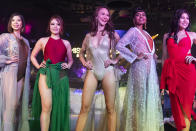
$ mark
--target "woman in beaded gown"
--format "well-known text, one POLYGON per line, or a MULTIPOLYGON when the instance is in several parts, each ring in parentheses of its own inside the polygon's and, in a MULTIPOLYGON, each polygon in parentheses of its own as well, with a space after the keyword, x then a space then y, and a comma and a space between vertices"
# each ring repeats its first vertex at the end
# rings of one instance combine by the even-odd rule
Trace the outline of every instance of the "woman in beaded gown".
POLYGON ((191 54, 191 47, 194 42, 195 44, 196 37, 196 33, 194 32, 189 32, 190 20, 190 16, 187 10, 183 9, 178 9, 175 13, 171 23, 170 32, 164 36, 164 46, 167 47, 168 55, 168 59, 165 60, 162 71, 161 78, 161 89, 168 89, 171 103, 172 113, 178 131, 189 131, 190 127, 191 116, 192 106, 194 98, 196 85, 196 73, 195 66, 194 62, 196 62, 196 58, 194 58, 191 54))
POLYGON ((34 48, 31 55, 31 60, 34 66, 39 69, 35 83, 33 95, 32 108, 32 116, 34 119, 32 130, 40 130, 40 129, 36 129, 37 125, 35 124, 41 125, 41 130, 42 131, 70 131, 70 119, 69 88, 69 82, 67 74, 67 71, 71 66, 73 62, 72 55, 71 46, 69 41, 61 39, 60 35, 64 34, 63 33, 63 20, 60 16, 56 15, 51 17, 48 26, 48 31, 51 33, 50 37, 44 37, 39 39, 34 48), (44 55, 44 61, 40 64, 37 62, 36 57, 39 51, 42 51, 44 55))
POLYGON ((155 60, 154 61, 155 53, 155 46, 153 41, 151 37, 143 28, 146 23, 146 14, 142 8, 136 8, 133 13, 133 20, 135 27, 130 28, 125 35, 121 38, 117 44, 116 49, 120 52, 121 56, 125 58, 125 59, 132 64, 129 70, 127 87, 125 96, 122 114, 121 126, 120 130, 125 131, 164 131, 163 122, 163 117, 161 104, 159 84, 158 83, 155 60), (131 52, 126 46, 128 45, 131 49, 131 52))
POLYGON ((24 19, 22 15, 18 13, 13 13, 15 14, 12 14, 9 20, 8 27, 8 31, 11 33, 5 33, 0 35, 0 130, 3 131, 27 131, 29 130, 28 117, 28 99, 29 89, 30 67, 30 49, 28 40, 23 37, 22 37, 21 33, 24 31, 25 25, 24 19))
POLYGON ((115 67, 111 65, 117 63, 120 57, 114 58, 110 58, 110 48, 115 54, 114 48, 115 50, 115 45, 119 38, 118 34, 114 30, 111 23, 109 11, 106 7, 100 7, 96 8, 91 24, 91 32, 86 35, 82 45, 82 48, 80 52, 80 60, 84 66, 88 69, 85 79, 84 83, 84 87, 82 97, 82 104, 78 120, 77 122, 76 131, 80 131, 87 130, 91 131, 98 130, 116 131, 117 125, 117 118, 115 106, 116 92, 116 80, 114 68, 115 67), (97 124, 93 128, 92 125, 92 121, 88 122, 88 116, 95 92, 99 81, 101 82, 105 98, 105 102, 107 113, 102 117, 106 119, 99 120, 97 124), (85 50, 87 56, 85 60, 84 54, 85 50), (101 125, 98 128, 97 125, 101 125), (105 125, 107 125, 106 127, 105 129, 105 125), (91 129, 88 128, 92 127, 91 129))

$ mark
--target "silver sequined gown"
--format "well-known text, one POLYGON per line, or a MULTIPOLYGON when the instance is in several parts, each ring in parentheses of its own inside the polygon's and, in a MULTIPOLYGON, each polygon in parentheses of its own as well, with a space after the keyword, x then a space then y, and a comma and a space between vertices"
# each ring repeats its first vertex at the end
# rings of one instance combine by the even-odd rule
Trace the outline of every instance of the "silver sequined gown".
MULTIPOLYGON (((156 66, 153 55, 155 51, 154 42, 153 45, 152 51, 146 38, 140 31, 140 30, 135 27, 129 29, 127 33, 123 36, 117 44, 116 48, 120 53, 127 61, 131 63, 131 66, 129 70, 128 79, 128 83, 125 96, 122 115, 121 126, 121 131, 164 131, 163 124, 163 117, 161 104, 160 93, 157 74, 156 70, 156 66), (142 52, 148 55, 148 59, 136 60, 137 54, 141 53, 142 52), (126 47, 128 44, 132 51, 131 51, 126 47)), ((146 31, 145 34, 149 35, 146 31)))
POLYGON ((26 62, 25 76, 24 81, 22 84, 22 95, 19 90, 20 90, 18 84, 19 84, 17 80, 19 61, 18 63, 6 64, 5 62, 12 56, 18 56, 20 55, 18 54, 23 52, 19 52, 19 44, 14 35, 10 33, 5 33, 0 35, 0 131, 27 131, 29 130, 28 117, 28 99, 29 89, 30 67, 30 50, 29 45, 28 41, 24 38, 23 39, 24 43, 28 48, 29 50, 27 50, 28 56, 26 62), (19 108, 15 109, 17 108, 15 107, 21 107, 19 108), (18 116, 16 120, 16 115, 18 116))

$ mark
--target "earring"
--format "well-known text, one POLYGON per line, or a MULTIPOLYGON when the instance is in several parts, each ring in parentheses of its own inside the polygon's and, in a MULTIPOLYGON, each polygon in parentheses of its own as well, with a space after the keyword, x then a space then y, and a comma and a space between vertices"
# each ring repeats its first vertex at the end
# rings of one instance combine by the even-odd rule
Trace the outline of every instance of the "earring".
POLYGON ((147 29, 146 24, 145 22, 144 27, 145 31, 147 29))

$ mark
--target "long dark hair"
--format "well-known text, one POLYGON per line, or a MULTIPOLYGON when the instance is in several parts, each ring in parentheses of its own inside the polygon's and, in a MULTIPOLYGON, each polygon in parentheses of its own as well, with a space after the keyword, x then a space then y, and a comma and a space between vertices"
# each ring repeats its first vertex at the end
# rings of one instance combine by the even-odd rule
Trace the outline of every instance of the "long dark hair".
POLYGON ((22 22, 22 27, 21 32, 22 34, 25 30, 25 22, 24 18, 20 13, 16 12, 12 14, 11 15, 8 22, 8 27, 7 28, 9 33, 12 33, 13 31, 11 24, 12 20, 14 16, 19 16, 22 22))
POLYGON ((180 19, 182 14, 185 13, 189 16, 189 24, 187 28, 184 30, 189 31, 190 25, 190 16, 189 12, 185 9, 180 9, 176 10, 176 11, 171 22, 171 24, 169 34, 167 39, 171 37, 173 35, 175 36, 173 36, 176 43, 177 43, 178 38, 177 35, 178 31, 179 33, 179 27, 178 22, 179 24, 179 19, 180 19))
MULTIPOLYGON (((95 11, 91 20, 91 26, 90 33, 93 37, 94 36, 97 34, 98 28, 98 22, 97 20, 98 12, 103 8, 107 9, 109 13, 109 9, 105 6, 100 6, 98 7, 97 7, 95 11)), ((110 40, 115 39, 114 34, 114 29, 113 24, 111 20, 111 18, 109 18, 109 19, 106 25, 105 26, 103 33, 102 31, 102 35, 104 35, 104 32, 105 31, 107 31, 107 32, 109 36, 110 40)))

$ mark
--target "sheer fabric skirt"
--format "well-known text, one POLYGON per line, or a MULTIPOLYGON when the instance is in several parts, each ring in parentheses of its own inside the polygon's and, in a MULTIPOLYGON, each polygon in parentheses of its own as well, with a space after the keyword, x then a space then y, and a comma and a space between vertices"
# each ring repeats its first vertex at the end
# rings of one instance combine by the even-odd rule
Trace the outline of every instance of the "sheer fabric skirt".
POLYGON ((129 72, 128 86, 126 90, 122 113, 121 118, 121 130, 124 131, 162 131, 164 130, 163 119, 162 109, 160 96, 160 92, 158 82, 155 63, 153 59, 147 63, 140 61, 142 62, 137 62, 131 65, 129 72))
POLYGON ((7 66, 1 70, 0 75, 0 128, 1 126, 0 130, 3 131, 13 131, 17 128, 18 128, 19 123, 18 122, 21 118, 20 113, 21 115, 21 110, 22 99, 21 99, 24 81, 20 81, 20 84, 18 84, 17 80, 17 76, 18 66, 15 64, 11 64, 13 65, 7 66))
POLYGON ((69 131, 70 129, 70 111, 69 92, 69 80, 66 71, 61 69, 61 63, 54 64, 50 64, 46 63, 47 68, 41 68, 38 73, 37 76, 34 88, 32 104, 32 116, 34 120, 33 121, 31 124, 31 130, 34 131, 34 130, 39 131, 40 129, 40 123, 41 105, 41 100, 38 86, 40 73, 46 75, 46 82, 48 86, 48 88, 52 88, 52 109, 50 119, 50 131, 69 131))

